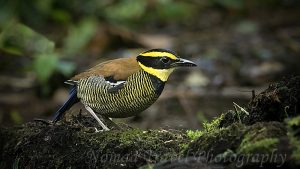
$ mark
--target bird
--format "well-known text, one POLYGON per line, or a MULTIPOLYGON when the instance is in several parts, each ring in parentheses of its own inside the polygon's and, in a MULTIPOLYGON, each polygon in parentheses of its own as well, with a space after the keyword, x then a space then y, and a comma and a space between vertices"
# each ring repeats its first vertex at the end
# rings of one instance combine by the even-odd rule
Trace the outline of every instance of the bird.
POLYGON ((108 118, 124 118, 138 115, 138 114, 146 109, 154 103, 161 94, 168 79, 171 73, 178 67, 192 67, 197 66, 195 63, 189 60, 181 58, 173 51, 165 49, 151 49, 133 57, 115 59, 100 63, 97 65, 77 75, 64 83, 72 85, 68 99, 57 111, 52 121, 54 123, 58 122, 65 112, 78 102, 82 103, 87 111, 95 118, 104 131, 110 130, 99 118, 97 114, 108 118))

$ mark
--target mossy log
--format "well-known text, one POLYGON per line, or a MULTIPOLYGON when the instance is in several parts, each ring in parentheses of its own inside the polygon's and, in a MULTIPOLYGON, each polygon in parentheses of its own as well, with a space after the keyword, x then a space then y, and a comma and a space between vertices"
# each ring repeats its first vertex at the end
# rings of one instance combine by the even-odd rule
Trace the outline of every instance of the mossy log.
POLYGON ((299 111, 300 89, 300 77, 294 77, 271 85, 262 93, 256 96, 249 102, 249 106, 243 110, 236 109, 227 112, 206 125, 204 130, 198 131, 181 131, 168 129, 144 130, 123 126, 119 129, 112 130, 107 132, 96 132, 92 126, 97 125, 90 122, 95 120, 89 117, 75 117, 70 121, 65 121, 54 124, 50 124, 39 122, 31 122, 16 127, 0 129, 0 168, 140 168, 214 168, 218 167, 225 168, 251 168, 258 167, 271 168, 275 167, 288 168, 300 168, 300 115, 299 111))

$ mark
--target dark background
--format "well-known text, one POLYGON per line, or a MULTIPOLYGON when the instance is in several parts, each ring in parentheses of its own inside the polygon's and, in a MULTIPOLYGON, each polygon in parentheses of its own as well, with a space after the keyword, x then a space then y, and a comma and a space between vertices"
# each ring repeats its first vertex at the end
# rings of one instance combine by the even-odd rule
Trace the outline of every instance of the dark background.
POLYGON ((149 49, 156 48, 165 48, 173 50, 182 57, 195 61, 199 66, 195 68, 178 70, 172 74, 162 95, 156 103, 137 117, 120 120, 130 125, 145 128, 158 128, 162 127, 181 128, 199 128, 204 121, 208 121, 229 109, 233 109, 233 101, 243 108, 252 97, 252 89, 257 94, 268 86, 272 82, 277 81, 286 76, 299 75, 300 71, 299 57, 300 49, 300 0, 192 0, 188 1, 180 0, 121 0, 91 0, 87 1, 35 0, 30 1, 14 0, 6 1, 0 0, 0 125, 5 126, 23 123, 38 118, 50 118, 68 96, 68 86, 63 83, 67 79, 99 62, 115 58, 132 56, 149 49))

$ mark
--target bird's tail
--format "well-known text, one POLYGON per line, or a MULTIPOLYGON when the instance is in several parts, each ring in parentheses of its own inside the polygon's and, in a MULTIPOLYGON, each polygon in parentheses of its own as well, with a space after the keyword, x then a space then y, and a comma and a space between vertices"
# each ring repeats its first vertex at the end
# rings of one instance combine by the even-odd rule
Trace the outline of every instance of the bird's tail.
POLYGON ((54 118, 53 118, 52 122, 55 123, 61 118, 65 111, 66 111, 70 108, 76 103, 80 101, 79 100, 77 96, 77 91, 76 86, 73 86, 73 87, 70 92, 70 96, 68 100, 63 104, 55 114, 54 118))

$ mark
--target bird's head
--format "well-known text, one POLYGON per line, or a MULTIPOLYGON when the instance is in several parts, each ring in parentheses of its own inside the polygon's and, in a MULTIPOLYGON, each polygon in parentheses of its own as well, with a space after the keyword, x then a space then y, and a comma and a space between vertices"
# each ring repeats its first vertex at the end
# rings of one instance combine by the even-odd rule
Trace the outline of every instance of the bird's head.
POLYGON ((180 58, 173 52, 168 50, 162 49, 153 49, 142 53, 137 56, 137 61, 141 68, 148 73, 153 75, 161 80, 161 81, 166 82, 168 78, 175 68, 180 67, 192 67, 197 65, 193 62, 185 59, 180 58))

